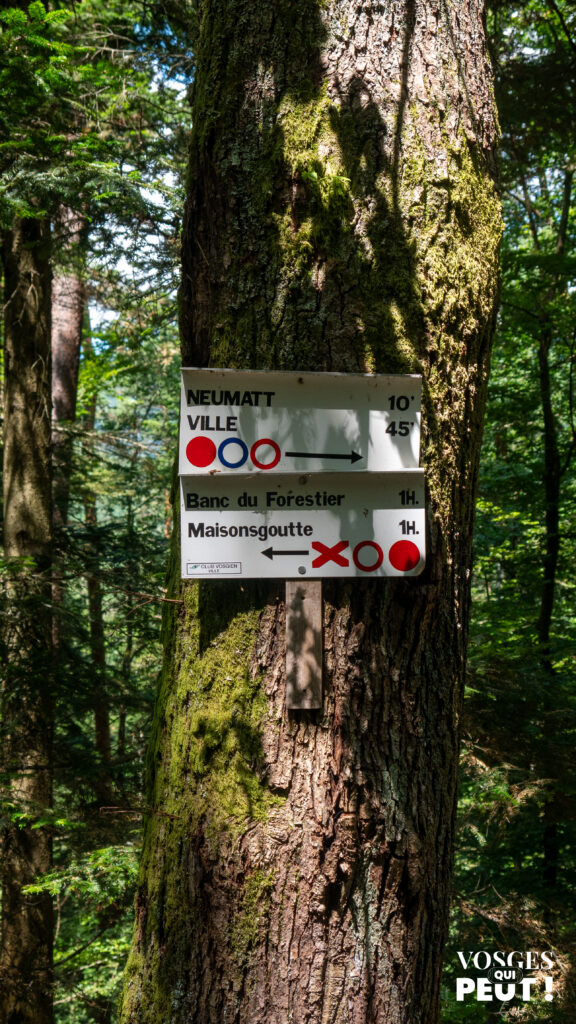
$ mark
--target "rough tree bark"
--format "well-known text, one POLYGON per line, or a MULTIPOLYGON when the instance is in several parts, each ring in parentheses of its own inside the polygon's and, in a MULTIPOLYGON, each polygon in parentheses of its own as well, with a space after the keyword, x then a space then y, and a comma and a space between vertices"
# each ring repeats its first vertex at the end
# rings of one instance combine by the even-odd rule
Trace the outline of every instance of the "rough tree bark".
POLYGON ((86 220, 69 208, 60 207, 55 223, 56 243, 60 251, 60 263, 55 270, 52 287, 52 406, 54 485, 54 516, 56 531, 67 525, 73 440, 71 428, 76 418, 78 381, 83 322, 86 305, 86 291, 84 279, 84 256, 82 244, 86 228, 86 220))
POLYGON ((148 815, 133 948, 127 972, 122 1021, 137 1024, 431 1024, 437 1019, 442 950, 447 928, 457 776, 458 728, 467 632, 473 508, 496 293, 500 215, 493 180, 496 127, 489 69, 485 57, 482 0, 296 0, 200 0, 198 11, 189 192, 183 238, 182 355, 184 365, 381 372, 421 372, 425 380, 423 459, 429 491, 430 532, 428 566, 419 579, 324 583, 324 705, 321 713, 285 711, 283 584, 179 583, 176 554, 165 630, 165 658, 149 761, 148 815))
POLYGON ((2 759, 8 819, 12 810, 23 817, 4 829, 2 837, 2 924, 0 954, 0 1018, 7 1024, 52 1024, 52 900, 48 894, 26 895, 22 889, 52 867, 52 840, 50 827, 34 827, 52 804, 52 703, 51 648, 52 637, 51 588, 52 520, 50 425, 50 274, 48 259, 48 228, 41 220, 16 220, 13 230, 4 234, 2 256, 4 272, 4 550, 6 565, 2 630, 3 677, 2 700, 2 759))

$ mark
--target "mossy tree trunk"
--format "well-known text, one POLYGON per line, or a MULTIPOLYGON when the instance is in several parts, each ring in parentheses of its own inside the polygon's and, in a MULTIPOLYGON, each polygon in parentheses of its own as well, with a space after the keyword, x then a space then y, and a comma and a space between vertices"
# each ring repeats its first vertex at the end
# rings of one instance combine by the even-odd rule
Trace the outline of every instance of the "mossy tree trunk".
POLYGON ((51 592, 52 518, 50 428, 50 270, 48 259, 48 227, 42 220, 16 220, 13 229, 4 235, 2 257, 4 276, 4 432, 3 474, 5 562, 1 632, 3 669, 1 725, 4 820, 2 835, 2 913, 0 955, 0 1019, 7 1024, 52 1024, 52 900, 50 894, 26 894, 25 887, 50 870, 52 863, 51 827, 41 824, 52 804, 52 745, 53 703, 51 667, 52 633, 51 592))
POLYGON ((176 550, 165 632, 165 658, 149 761, 148 817, 133 948, 127 972, 122 1021, 137 1024, 432 1024, 438 1015, 440 966, 447 926, 456 794, 459 710, 462 694, 468 614, 473 507, 496 294, 500 215, 493 180, 496 127, 480 0, 389 0, 385 3, 332 0, 202 0, 198 6, 190 177, 183 245, 182 356, 185 365, 424 374, 423 460, 429 489, 429 551, 427 569, 418 579, 324 583, 324 703, 321 712, 285 711, 283 583, 179 583, 176 550))

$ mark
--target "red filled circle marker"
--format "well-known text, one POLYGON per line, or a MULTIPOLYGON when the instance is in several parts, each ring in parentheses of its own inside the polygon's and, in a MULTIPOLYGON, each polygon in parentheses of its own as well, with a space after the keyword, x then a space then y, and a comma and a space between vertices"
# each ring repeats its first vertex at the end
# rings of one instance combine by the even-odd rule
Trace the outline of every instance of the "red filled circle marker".
POLYGON ((416 544, 408 540, 400 540, 393 544, 389 551, 389 559, 393 568, 399 571, 405 572, 414 569, 418 564, 420 560, 420 551, 416 544))
POLYGON ((190 440, 186 447, 186 455, 190 463, 194 466, 201 468, 208 466, 215 460, 217 451, 215 443, 210 438, 203 436, 198 436, 190 440))

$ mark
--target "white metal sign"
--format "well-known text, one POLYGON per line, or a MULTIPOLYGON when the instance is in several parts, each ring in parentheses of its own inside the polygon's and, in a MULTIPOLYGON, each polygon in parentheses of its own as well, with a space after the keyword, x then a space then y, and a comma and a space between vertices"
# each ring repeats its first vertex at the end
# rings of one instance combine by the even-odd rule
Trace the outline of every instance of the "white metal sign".
POLYGON ((197 477, 181 477, 182 578, 290 578, 416 576, 423 570, 425 559, 425 506, 423 470, 355 475, 345 474, 257 475, 197 477))
POLYGON ((333 373, 302 373, 192 369, 182 369, 182 380, 179 467, 180 475, 312 472, 342 471, 359 473, 417 468, 419 463, 421 378, 413 375, 392 376, 333 373))

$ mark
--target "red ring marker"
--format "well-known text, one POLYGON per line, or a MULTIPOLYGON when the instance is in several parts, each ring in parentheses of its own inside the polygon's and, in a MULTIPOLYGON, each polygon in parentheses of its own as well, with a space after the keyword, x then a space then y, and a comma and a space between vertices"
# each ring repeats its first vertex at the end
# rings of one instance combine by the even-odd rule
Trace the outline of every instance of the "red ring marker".
POLYGON ((270 439, 265 438, 257 441, 251 446, 250 453, 252 461, 257 468, 263 470, 268 470, 274 468, 280 460, 281 456, 281 452, 277 443, 270 439), (273 460, 268 463, 261 462, 256 456, 256 452, 260 446, 268 446, 272 447, 274 454, 273 460))

